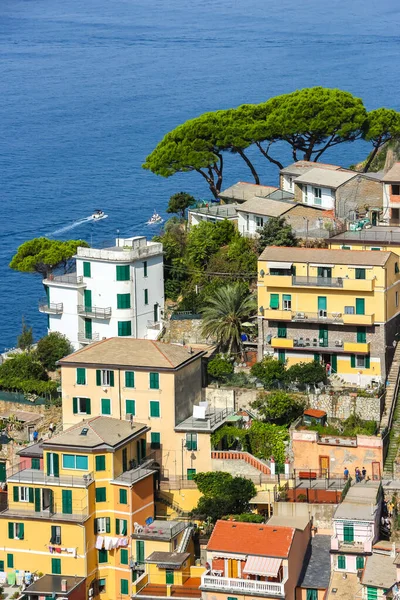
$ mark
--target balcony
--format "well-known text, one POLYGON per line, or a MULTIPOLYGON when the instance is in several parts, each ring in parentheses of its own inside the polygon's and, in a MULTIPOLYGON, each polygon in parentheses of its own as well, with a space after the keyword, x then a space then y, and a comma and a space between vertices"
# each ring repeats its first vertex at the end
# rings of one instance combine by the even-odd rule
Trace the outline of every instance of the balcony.
POLYGON ((268 287, 280 287, 278 288, 292 287, 292 275, 266 275, 259 281, 259 285, 268 287))
POLYGON ((70 274, 62 275, 49 275, 49 277, 43 281, 44 285, 60 287, 86 287, 87 283, 83 281, 83 276, 78 276, 75 272, 70 274))
POLYGON ((324 310, 317 312, 311 312, 287 310, 277 310, 269 308, 264 310, 263 317, 269 320, 292 322, 323 323, 329 324, 352 325, 371 325, 374 323, 375 315, 346 314, 342 312, 334 312, 330 313, 324 310))
POLYGON ((375 321, 375 314, 366 315, 358 314, 343 314, 343 325, 373 325, 375 321))
POLYGON ((63 303, 54 303, 48 302, 47 298, 46 298, 39 301, 39 312, 49 314, 53 314, 58 315, 63 313, 63 303))
POLYGON ((9 506, 4 510, 0 512, 0 518, 2 517, 8 519, 18 519, 33 518, 37 520, 66 521, 81 523, 87 519, 89 515, 88 507, 86 502, 79 502, 74 501, 71 508, 71 512, 63 512, 63 507, 61 502, 57 503, 53 503, 52 507, 44 508, 39 511, 35 511, 33 505, 31 509, 25 508, 18 506, 9 506))
POLYGON ((82 343, 87 344, 98 341, 99 339, 99 334, 97 333, 92 333, 89 337, 86 333, 80 332, 78 332, 78 341, 82 343))
POLYGON ((292 281, 293 286, 312 287, 320 287, 339 288, 343 288, 344 278, 340 277, 321 277, 299 276, 293 276, 292 281))
POLYGON ((271 346, 278 348, 283 348, 287 349, 295 347, 294 346, 294 339, 282 338, 275 337, 271 339, 271 346))
POLYGON ((264 310, 263 317, 269 320, 290 321, 292 320, 293 316, 294 313, 290 310, 280 310, 269 308, 265 309, 264 310))
POLYGON ((78 305, 77 309, 78 315, 92 318, 101 319, 110 319, 112 310, 111 307, 103 308, 87 306, 82 305, 78 305))
POLYGON ((313 351, 332 353, 345 353, 368 354, 370 351, 370 342, 361 343, 355 342, 344 342, 340 339, 332 340, 326 340, 322 338, 314 337, 285 338, 273 337, 270 343, 273 348, 277 348, 299 350, 305 349, 313 351))
POLYGON ((337 535, 331 536, 331 550, 334 550, 349 553, 349 554, 356 553, 366 553, 364 552, 372 553, 372 537, 367 538, 363 541, 354 541, 350 542, 339 539, 337 535))
POLYGON ((227 593, 231 592, 243 595, 249 594, 252 595, 260 595, 266 597, 274 596, 279 597, 284 597, 285 593, 284 586, 286 579, 281 583, 277 583, 251 580, 247 579, 238 579, 215 576, 206 574, 201 577, 201 583, 200 588, 205 591, 212 590, 227 593))
POLYGON ((359 354, 364 354, 362 353, 368 354, 370 351, 370 342, 361 343, 357 342, 344 342, 344 352, 354 353, 359 354))
POLYGON ((56 477, 51 475, 47 475, 44 471, 33 469, 19 469, 19 467, 7 470, 7 483, 14 483, 46 485, 52 487, 71 487, 86 488, 94 481, 93 474, 90 472, 82 475, 70 476, 62 476, 56 477))

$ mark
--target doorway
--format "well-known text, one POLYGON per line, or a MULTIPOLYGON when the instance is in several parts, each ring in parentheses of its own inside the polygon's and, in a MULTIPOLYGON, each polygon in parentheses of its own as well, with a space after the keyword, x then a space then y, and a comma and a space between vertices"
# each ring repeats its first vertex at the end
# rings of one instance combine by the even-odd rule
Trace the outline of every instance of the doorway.
POLYGON ((394 225, 399 225, 400 219, 400 209, 398 208, 392 208, 391 211, 391 224, 394 225))
POLYGON ((321 477, 328 477, 329 475, 329 460, 330 462, 329 456, 320 456, 319 459, 321 477))

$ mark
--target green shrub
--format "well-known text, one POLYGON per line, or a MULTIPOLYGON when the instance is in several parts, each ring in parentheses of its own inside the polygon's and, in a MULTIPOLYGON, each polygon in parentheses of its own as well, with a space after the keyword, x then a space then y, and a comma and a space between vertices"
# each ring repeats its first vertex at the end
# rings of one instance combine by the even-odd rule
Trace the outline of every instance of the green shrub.
POLYGON ((220 355, 219 355, 209 361, 207 368, 209 375, 216 379, 224 379, 228 375, 232 374, 234 371, 234 367, 232 362, 220 355))

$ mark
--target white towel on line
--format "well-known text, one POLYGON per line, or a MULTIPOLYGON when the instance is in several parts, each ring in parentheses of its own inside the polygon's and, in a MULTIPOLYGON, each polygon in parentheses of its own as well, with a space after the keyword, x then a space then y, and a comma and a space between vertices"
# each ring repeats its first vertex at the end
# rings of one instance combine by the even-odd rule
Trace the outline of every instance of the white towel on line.
POLYGON ((95 545, 96 549, 100 549, 99 550, 103 548, 104 540, 105 539, 101 536, 97 536, 96 543, 95 545))

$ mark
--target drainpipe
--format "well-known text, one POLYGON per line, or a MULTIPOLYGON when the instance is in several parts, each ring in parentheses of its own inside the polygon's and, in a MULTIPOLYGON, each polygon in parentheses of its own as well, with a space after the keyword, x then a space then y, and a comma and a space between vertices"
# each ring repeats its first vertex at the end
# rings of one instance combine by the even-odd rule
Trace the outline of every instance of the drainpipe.
POLYGON ((136 270, 136 266, 134 263, 133 267, 134 277, 133 284, 134 282, 134 295, 135 315, 135 337, 137 340, 138 336, 138 317, 137 296, 137 283, 136 270))
POLYGON ((118 391, 119 409, 120 417, 118 418, 122 419, 122 415, 121 400, 121 371, 122 370, 118 369, 118 391))

